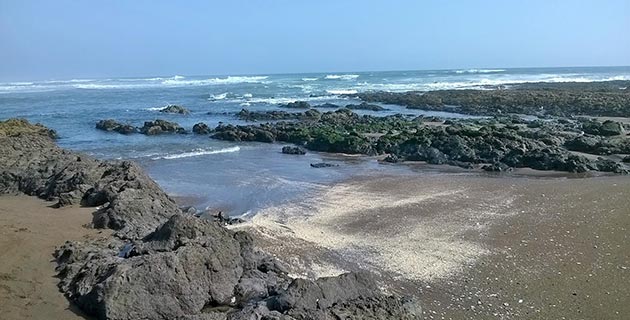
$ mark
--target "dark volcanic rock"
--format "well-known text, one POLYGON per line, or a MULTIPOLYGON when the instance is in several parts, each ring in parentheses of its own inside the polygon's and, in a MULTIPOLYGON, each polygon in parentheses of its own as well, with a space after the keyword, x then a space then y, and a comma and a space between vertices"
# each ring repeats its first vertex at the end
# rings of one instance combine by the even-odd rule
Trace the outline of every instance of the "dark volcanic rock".
POLYGON ((318 120, 321 116, 321 112, 315 109, 311 109, 304 112, 291 113, 284 111, 268 111, 260 112, 250 111, 246 109, 242 109, 237 115, 238 118, 244 120, 249 121, 272 120, 318 120))
POLYGON ((198 123, 194 125, 192 131, 196 134, 208 134, 212 132, 212 128, 211 130, 205 123, 198 123))
POLYGON ((484 165, 482 168, 483 170, 491 172, 507 172, 512 171, 512 168, 503 163, 499 162, 494 163, 489 165, 484 165))
POLYGON ((27 123, 9 123, 5 121, 0 124, 0 162, 7 165, 1 168, 0 185, 2 193, 24 192, 47 198, 65 199, 63 195, 74 194, 67 199, 81 199, 84 206, 101 206, 94 214, 94 226, 118 230, 110 237, 84 241, 67 242, 55 251, 60 290, 85 313, 100 319, 323 319, 345 318, 360 319, 420 319, 421 311, 417 303, 397 296, 383 296, 376 281, 368 274, 349 274, 314 281, 288 278, 286 266, 256 248, 250 234, 228 230, 216 222, 183 213, 138 166, 130 162, 105 162, 58 148, 45 130, 27 123))
POLYGON ((160 110, 160 112, 165 113, 171 113, 187 115, 190 114, 190 111, 184 107, 183 106, 175 105, 169 105, 164 108, 160 110))
POLYGON ((149 121, 145 122, 143 127, 140 128, 140 132, 146 135, 154 135, 166 133, 174 133, 183 134, 187 132, 184 129, 176 123, 158 119, 154 121, 149 121))
POLYGON ((495 90, 448 90, 432 91, 424 93, 414 92, 397 93, 387 92, 368 92, 356 94, 359 98, 367 102, 376 102, 406 106, 410 108, 428 110, 457 112, 469 114, 488 115, 492 116, 501 113, 529 114, 534 115, 546 114, 560 116, 581 115, 604 116, 630 116, 630 95, 619 90, 613 91, 576 90, 556 87, 554 88, 519 89, 495 90))
POLYGON ((621 135, 625 133, 624 128, 621 123, 609 120, 604 121, 603 123, 595 120, 587 120, 582 121, 582 127, 584 132, 590 134, 604 136, 612 136, 621 135))
POLYGON ((310 109, 311 107, 309 103, 304 101, 294 101, 296 102, 292 102, 282 105, 279 106, 283 108, 302 109, 310 109))
POLYGON ((360 103, 362 104, 349 104, 345 106, 345 108, 353 110, 360 110, 379 111, 383 111, 388 109, 385 108, 375 104, 371 104, 364 102, 360 103))
POLYGON ((307 153, 306 152, 303 148, 296 146, 284 146, 282 149, 282 153, 287 154, 299 155, 303 155, 307 153))
POLYGON ((336 167, 340 165, 328 163, 321 162, 323 163, 311 163, 310 166, 314 168, 319 168, 336 167))
POLYGON ((112 131, 117 132, 123 134, 128 134, 135 133, 139 130, 133 126, 129 124, 122 124, 112 119, 108 119, 106 120, 101 120, 96 123, 96 129, 107 131, 112 131))

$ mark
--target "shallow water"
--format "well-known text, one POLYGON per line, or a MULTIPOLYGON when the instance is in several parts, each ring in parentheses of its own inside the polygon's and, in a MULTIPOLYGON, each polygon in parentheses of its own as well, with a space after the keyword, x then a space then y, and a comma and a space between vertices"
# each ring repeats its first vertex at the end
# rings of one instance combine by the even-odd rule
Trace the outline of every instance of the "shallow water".
MULTIPOLYGON (((380 165, 372 158, 343 158, 315 153, 299 156, 280 154, 281 145, 216 141, 204 136, 186 135, 148 137, 140 134, 127 136, 99 131, 93 127, 98 120, 110 118, 140 126, 145 121, 159 118, 177 122, 189 131, 196 122, 204 122, 213 127, 220 122, 243 123, 233 115, 243 108, 254 110, 279 110, 278 104, 301 100, 309 101, 313 105, 329 102, 341 105, 358 102, 340 94, 374 90, 396 91, 471 88, 510 83, 535 82, 630 80, 630 67, 610 68, 494 69, 413 71, 241 76, 180 76, 108 79, 82 79, 0 83, 0 119, 22 117, 55 129, 60 134, 59 144, 63 147, 88 153, 101 159, 134 159, 143 165, 154 178, 171 194, 195 198, 196 206, 220 208, 234 214, 250 213, 264 207, 284 202, 315 189, 352 176, 397 170, 410 170, 403 166, 380 165), (187 116, 158 113, 158 109, 168 104, 180 104, 193 112, 187 116), (322 161, 340 162, 340 167, 315 169, 308 164, 322 161)), ((387 105, 388 110, 383 112, 357 111, 362 114, 385 115, 397 113, 458 118, 466 116, 460 114, 406 109, 398 106, 387 105)))

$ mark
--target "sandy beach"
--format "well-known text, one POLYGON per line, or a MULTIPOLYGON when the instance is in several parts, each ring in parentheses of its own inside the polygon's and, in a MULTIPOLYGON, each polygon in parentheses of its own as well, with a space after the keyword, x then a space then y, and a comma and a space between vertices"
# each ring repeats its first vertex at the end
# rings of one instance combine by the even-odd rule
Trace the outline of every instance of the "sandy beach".
POLYGON ((417 294, 422 301, 425 319, 623 319, 630 311, 630 290, 627 286, 630 276, 630 255, 627 231, 630 226, 630 179, 622 176, 611 176, 587 178, 512 176, 443 173, 418 176, 386 176, 354 179, 325 189, 301 201, 266 210, 246 224, 237 227, 255 231, 264 248, 291 265, 296 276, 314 277, 367 268, 381 275, 383 286, 389 290, 417 294))
POLYGON ((1 195, 0 201, 0 318, 8 320, 15 319, 85 319, 79 310, 72 306, 58 289, 55 268, 56 264, 52 255, 56 247, 68 240, 84 240, 106 236, 109 231, 94 230, 83 226, 91 221, 93 208, 82 208, 72 207, 57 209, 48 207, 54 203, 27 196, 15 196, 1 195))

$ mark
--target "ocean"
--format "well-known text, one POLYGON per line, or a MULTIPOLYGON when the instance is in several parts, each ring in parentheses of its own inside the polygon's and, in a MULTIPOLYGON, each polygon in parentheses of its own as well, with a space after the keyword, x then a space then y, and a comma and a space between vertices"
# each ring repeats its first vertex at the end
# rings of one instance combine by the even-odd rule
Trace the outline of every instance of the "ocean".
MULTIPOLYGON (((204 122, 212 128, 221 122, 237 124, 244 123, 234 117, 243 108, 256 111, 279 110, 278 104, 301 100, 315 105, 328 102, 343 105, 359 102, 341 95, 372 90, 395 91, 482 88, 489 85, 536 82, 587 82, 613 80, 630 80, 630 67, 590 67, 582 68, 462 69, 458 70, 319 73, 233 76, 174 76, 126 78, 54 80, 0 83, 0 119, 19 117, 43 124, 56 130, 60 136, 58 142, 62 147, 87 153, 100 159, 130 159, 139 162, 165 190, 175 196, 185 197, 187 202, 201 208, 212 207, 234 215, 252 214, 263 208, 308 195, 311 191, 325 188, 332 183, 360 175, 387 173, 411 174, 411 169, 401 166, 379 164, 371 157, 345 157, 310 152, 305 156, 284 155, 280 151, 282 144, 238 143, 212 140, 205 136, 183 135, 146 136, 139 134, 128 136, 96 130, 94 126, 98 120, 110 118, 140 126, 145 121, 159 118, 176 122, 190 130, 195 123, 204 122), (190 115, 163 114, 157 111, 169 104, 183 105, 191 111, 190 115), (339 163, 338 167, 319 169, 310 168, 309 163, 328 161, 339 163)), ((389 110, 384 112, 358 111, 364 114, 385 115, 398 113, 459 118, 467 115, 406 109, 388 105, 389 110)))

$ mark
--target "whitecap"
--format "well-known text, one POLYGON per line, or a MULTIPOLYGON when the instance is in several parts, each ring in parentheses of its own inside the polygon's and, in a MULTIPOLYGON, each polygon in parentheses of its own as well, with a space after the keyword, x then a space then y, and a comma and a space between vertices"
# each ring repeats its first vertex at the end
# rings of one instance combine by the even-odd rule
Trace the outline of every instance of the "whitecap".
POLYGON ((192 80, 170 79, 164 80, 161 84, 172 86, 176 86, 215 85, 229 84, 250 83, 261 83, 269 77, 267 76, 229 76, 225 78, 214 78, 198 80, 192 80))
POLYGON ((316 81, 320 78, 303 78, 300 80, 305 81, 316 81))
POLYGON ((457 70, 454 72, 458 74, 473 73, 471 74, 480 73, 499 73, 507 71, 504 69, 468 69, 466 70, 457 70))
POLYGON ((359 76, 360 75, 352 74, 344 74, 340 75, 327 75, 326 74, 325 79, 334 80, 353 80, 358 78, 359 76))
POLYGON ((221 149, 217 149, 209 150, 199 148, 189 152, 180 153, 176 154, 168 154, 163 156, 157 157, 152 158, 152 160, 158 160, 163 159, 167 160, 184 158, 200 156, 205 155, 219 154, 226 153, 231 153, 240 151, 240 146, 230 147, 221 149))
POLYGON ((358 92, 357 90, 349 89, 345 90, 342 89, 338 90, 326 90, 327 93, 335 95, 342 95, 357 94, 358 92))
POLYGON ((228 94, 228 92, 226 92, 224 93, 211 95, 209 99, 210 100, 222 100, 227 98, 228 94))

